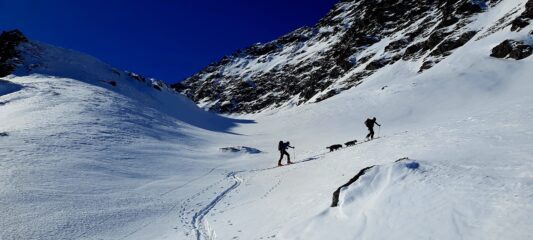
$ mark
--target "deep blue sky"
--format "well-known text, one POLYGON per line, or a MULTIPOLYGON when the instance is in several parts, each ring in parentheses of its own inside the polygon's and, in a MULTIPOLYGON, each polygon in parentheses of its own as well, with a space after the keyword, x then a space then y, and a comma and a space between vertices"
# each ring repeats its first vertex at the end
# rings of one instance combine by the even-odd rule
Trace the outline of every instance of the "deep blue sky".
POLYGON ((113 1, 93 0, 0 0, 0 30, 19 28, 29 37, 35 40, 73 49, 90 54, 114 66, 171 82, 177 82, 191 75, 224 56, 257 42, 267 42, 302 26, 313 26, 338 0, 206 0, 202 1, 192 0, 155 0, 149 1, 119 0, 113 1))

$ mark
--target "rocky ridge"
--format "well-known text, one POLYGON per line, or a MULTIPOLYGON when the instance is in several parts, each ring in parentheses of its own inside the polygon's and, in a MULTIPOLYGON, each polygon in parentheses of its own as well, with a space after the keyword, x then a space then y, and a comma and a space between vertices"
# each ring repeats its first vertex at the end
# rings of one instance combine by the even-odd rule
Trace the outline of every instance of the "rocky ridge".
POLYGON ((369 76, 383 68, 401 61, 408 61, 418 64, 419 74, 437 64, 469 41, 478 40, 511 25, 514 31, 519 31, 528 25, 531 18, 532 0, 527 2, 524 13, 519 12, 525 7, 517 2, 517 7, 496 25, 486 29, 471 25, 476 15, 500 4, 502 0, 403 0, 362 1, 341 1, 323 18, 315 26, 301 28, 271 42, 255 45, 223 58, 219 61, 211 64, 198 73, 177 84, 171 85, 174 89, 186 95, 202 107, 208 110, 224 113, 254 113, 287 105, 296 105, 319 102, 358 85, 369 76))

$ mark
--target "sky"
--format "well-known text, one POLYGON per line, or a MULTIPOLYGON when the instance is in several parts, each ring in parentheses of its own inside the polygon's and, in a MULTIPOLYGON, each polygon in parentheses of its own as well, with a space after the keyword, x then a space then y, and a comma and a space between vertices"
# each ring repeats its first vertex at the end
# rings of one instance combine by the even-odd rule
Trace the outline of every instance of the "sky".
POLYGON ((83 52, 96 57, 116 67, 163 80, 167 82, 178 82, 199 71, 210 63, 216 61, 225 56, 258 42, 267 42, 303 26, 312 26, 329 11, 338 0, 207 0, 203 1, 165 0, 139 1, 129 0, 75 0, 20 0, 14 1, 0 0, 0 30, 19 29, 31 39, 83 52))

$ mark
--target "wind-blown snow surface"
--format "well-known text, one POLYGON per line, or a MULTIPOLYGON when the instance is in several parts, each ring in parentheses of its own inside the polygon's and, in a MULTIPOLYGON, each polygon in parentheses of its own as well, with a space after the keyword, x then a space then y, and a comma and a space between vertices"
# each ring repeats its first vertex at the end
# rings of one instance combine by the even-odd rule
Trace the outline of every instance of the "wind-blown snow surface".
MULTIPOLYGON (((533 239, 533 107, 532 56, 520 61, 495 59, 488 56, 491 48, 513 34, 507 29, 466 45, 439 64, 421 74, 417 74, 418 68, 401 61, 382 69, 357 87, 319 103, 238 117, 244 120, 233 120, 202 112, 180 96, 168 91, 158 91, 139 83, 118 77, 116 87, 100 82, 111 75, 89 77, 42 70, 40 74, 11 76, 0 82, 0 131, 8 134, 0 137, 0 239, 521 239, 533 239), (379 131, 380 138, 327 154, 325 146, 356 139, 361 141, 366 132, 362 121, 373 115, 383 125, 379 131), (279 140, 289 140, 296 148, 292 155, 297 164, 273 169, 279 156, 276 149, 279 140), (331 209, 332 193, 362 169, 372 165, 378 165, 341 192, 340 206, 331 209), (244 146, 256 148, 264 152, 259 154, 238 154, 219 151, 221 147, 244 146), (420 165, 417 169, 405 168, 405 162, 393 162, 406 156, 420 165), (196 119, 211 119, 198 124, 196 119)), ((479 21, 497 20, 504 10, 497 9, 479 21)), ((95 63, 103 73, 107 67, 95 63)))
MULTIPOLYGON (((216 149, 197 149, 198 142, 205 144, 209 142, 202 131, 161 112, 157 107, 149 105, 147 97, 137 100, 101 87, 70 79, 34 75, 26 77, 16 77, 7 80, 24 86, 20 91, 0 97, 0 117, 2 124, 0 131, 7 132, 8 136, 0 138, 0 167, 2 212, 0 239, 67 239, 88 238, 97 233, 113 231, 107 238, 113 238, 131 233, 132 229, 121 230, 126 223, 169 215, 181 199, 185 197, 182 191, 192 191, 196 188, 192 181, 224 162, 217 157, 216 149)), ((189 116, 195 113, 188 111, 189 116)))

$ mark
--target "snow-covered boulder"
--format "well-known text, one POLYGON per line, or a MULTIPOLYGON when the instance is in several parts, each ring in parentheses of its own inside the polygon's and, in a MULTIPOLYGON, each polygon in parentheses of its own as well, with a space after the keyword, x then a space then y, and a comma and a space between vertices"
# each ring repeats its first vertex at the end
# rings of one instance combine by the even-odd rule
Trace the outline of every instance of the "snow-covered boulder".
POLYGON ((236 146, 234 147, 226 147, 220 148, 220 151, 225 152, 238 153, 257 154, 263 152, 260 150, 252 147, 240 146, 236 146))
POLYGON ((506 40, 501 43, 492 49, 491 57, 502 58, 510 58, 514 59, 519 60, 529 57, 533 52, 533 46, 530 45, 521 41, 510 40, 506 40))
MULTIPOLYGON (((342 199, 339 199, 342 191, 348 189, 352 184, 356 183, 359 179, 373 168, 377 166, 373 165, 362 169, 352 178, 345 184, 339 187, 333 194, 333 199, 331 207, 337 207, 342 199)), ((396 160, 394 165, 398 165, 400 169, 401 168, 405 168, 414 170, 419 168, 420 164, 416 161, 412 161, 408 158, 401 158, 401 159, 396 160)))

